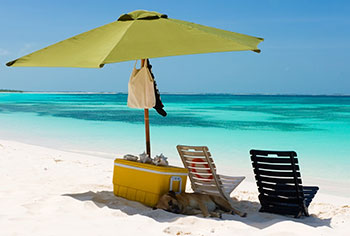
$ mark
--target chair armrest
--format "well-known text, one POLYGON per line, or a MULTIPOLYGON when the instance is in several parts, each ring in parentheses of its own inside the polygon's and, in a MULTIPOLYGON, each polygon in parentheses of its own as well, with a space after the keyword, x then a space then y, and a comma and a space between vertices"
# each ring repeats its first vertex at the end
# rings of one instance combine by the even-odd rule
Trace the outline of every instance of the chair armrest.
POLYGON ((311 190, 311 191, 315 190, 319 190, 319 187, 317 186, 303 186, 303 190, 311 190))
POLYGON ((303 191, 305 199, 304 200, 305 206, 308 207, 319 189, 319 187, 315 186, 303 186, 303 191))
POLYGON ((231 180, 241 180, 239 179, 244 180, 245 178, 245 176, 230 176, 218 174, 218 175, 221 180, 226 180, 224 179, 231 180))

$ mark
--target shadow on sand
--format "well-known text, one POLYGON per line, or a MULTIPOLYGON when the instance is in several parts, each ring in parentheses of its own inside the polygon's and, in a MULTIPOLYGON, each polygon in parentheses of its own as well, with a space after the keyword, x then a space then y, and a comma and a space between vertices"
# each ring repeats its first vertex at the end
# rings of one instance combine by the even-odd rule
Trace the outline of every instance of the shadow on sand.
MULTIPOLYGON (((187 216, 167 212, 159 209, 155 210, 140 203, 127 200, 123 198, 115 196, 112 191, 101 191, 95 192, 89 191, 84 193, 64 194, 61 196, 67 196, 82 201, 92 201, 97 206, 101 208, 106 207, 113 209, 119 210, 129 215, 141 215, 149 217, 159 222, 172 222, 178 219, 187 216)), ((231 220, 239 221, 246 224, 259 229, 263 229, 280 222, 286 221, 290 221, 305 224, 312 227, 319 227, 323 226, 330 227, 331 219, 321 219, 316 216, 311 214, 310 217, 302 217, 298 219, 292 217, 266 213, 259 213, 260 204, 258 202, 246 201, 236 201, 237 207, 248 214, 247 218, 243 218, 236 215, 224 214, 223 215, 222 219, 210 218, 212 220, 224 221, 231 220)))

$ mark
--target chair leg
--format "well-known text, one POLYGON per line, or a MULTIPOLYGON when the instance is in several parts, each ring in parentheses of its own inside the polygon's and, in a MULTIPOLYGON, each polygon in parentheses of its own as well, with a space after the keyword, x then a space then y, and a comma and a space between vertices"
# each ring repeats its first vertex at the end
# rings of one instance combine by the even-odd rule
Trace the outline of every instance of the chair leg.
POLYGON ((304 211, 305 216, 309 216, 308 209, 305 205, 303 208, 303 213, 304 211))
POLYGON ((231 207, 231 209, 233 213, 238 215, 242 217, 246 217, 247 215, 247 213, 246 212, 242 212, 236 209, 235 209, 233 205, 234 205, 231 198, 227 199, 226 199, 230 205, 231 207))
POLYGON ((299 210, 298 213, 293 217, 296 218, 300 218, 303 212, 303 210, 299 210))
POLYGON ((259 212, 266 212, 265 208, 262 206, 261 207, 259 210, 259 212))

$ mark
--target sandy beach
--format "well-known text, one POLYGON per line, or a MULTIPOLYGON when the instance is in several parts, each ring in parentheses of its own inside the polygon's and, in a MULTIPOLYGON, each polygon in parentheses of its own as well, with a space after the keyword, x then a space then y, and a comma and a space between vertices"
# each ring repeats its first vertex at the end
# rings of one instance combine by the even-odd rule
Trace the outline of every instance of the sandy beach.
MULTIPOLYGON (((99 157, 68 152, 6 140, 0 140, 0 235, 116 235, 234 235, 304 235, 307 231, 308 235, 348 235, 350 228, 350 211, 349 198, 343 198, 322 193, 318 193, 309 209, 311 216, 298 219, 289 217, 258 212, 259 206, 256 187, 254 182, 245 181, 232 193, 231 197, 236 198, 238 207, 248 213, 247 218, 224 214, 223 219, 205 218, 201 216, 186 216, 169 213, 162 210, 154 210, 139 203, 126 200, 113 195, 112 177, 113 173, 113 160, 99 157)), ((188 184, 187 190, 191 191, 188 184)))
MULTIPOLYGON (((350 37, 350 1, 203 1, 114 1, 108 0, 97 3, 93 1, 20 1, 2 1, 0 9, 2 35, 0 45, 0 236, 122 236, 126 235, 157 236, 247 236, 305 236, 350 236, 350 70, 347 62, 350 49, 346 39, 350 37), (128 154, 141 156, 145 152, 153 159, 165 155, 170 166, 184 167, 177 149, 178 145, 208 147, 214 166, 199 162, 200 153, 195 153, 189 164, 193 174, 201 184, 204 178, 223 185, 224 191, 233 189, 235 185, 225 186, 225 177, 216 178, 207 173, 240 177, 243 181, 230 195, 235 209, 248 215, 243 217, 226 212, 220 217, 175 214, 114 195, 126 196, 132 199, 142 199, 150 206, 158 200, 157 193, 171 189, 192 192, 191 183, 186 173, 174 168, 149 168, 148 173, 137 173, 143 165, 130 167, 129 163, 113 161, 128 154), (309 216, 294 217, 260 212, 259 193, 255 178, 265 186, 266 201, 286 203, 300 203, 299 194, 304 193, 309 216), (273 151, 273 155, 293 152, 297 165, 289 165, 289 160, 255 158, 253 150, 273 151), (307 188, 294 190, 290 185, 298 182, 307 188), (113 177, 115 165, 116 169, 114 190, 113 177), (129 186, 140 179, 137 186, 129 186), (261 172, 252 168, 262 168, 261 172)), ((290 205, 271 204, 276 212, 290 205)), ((172 201, 166 199, 165 203, 177 210, 172 201)), ((210 202, 206 204, 210 211, 216 206, 210 202)), ((183 208, 180 203, 180 212, 186 212, 190 207, 183 208)), ((214 190, 212 185, 201 187, 214 190)), ((195 201, 187 201, 193 206, 195 201)))

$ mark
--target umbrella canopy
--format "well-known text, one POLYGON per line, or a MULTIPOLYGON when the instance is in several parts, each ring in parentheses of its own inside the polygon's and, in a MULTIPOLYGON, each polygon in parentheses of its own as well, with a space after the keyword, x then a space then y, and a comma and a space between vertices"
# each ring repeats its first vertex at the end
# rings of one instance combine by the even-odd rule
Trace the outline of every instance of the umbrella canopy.
POLYGON ((251 50, 257 52, 261 51, 256 47, 264 39, 255 37, 183 21, 169 18, 165 15, 160 13, 141 10, 137 10, 120 16, 118 20, 111 23, 94 29, 57 43, 7 63, 6 66, 39 67, 69 67, 102 68, 105 64, 139 59, 163 57, 170 56, 194 54, 218 52, 251 50))

